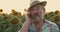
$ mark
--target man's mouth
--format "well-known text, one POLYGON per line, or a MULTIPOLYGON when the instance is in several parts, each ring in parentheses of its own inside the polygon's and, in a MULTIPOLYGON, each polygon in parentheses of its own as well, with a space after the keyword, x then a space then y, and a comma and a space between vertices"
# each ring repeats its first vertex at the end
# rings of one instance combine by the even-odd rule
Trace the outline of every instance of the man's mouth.
POLYGON ((33 19, 33 21, 38 21, 39 22, 41 18, 39 16, 35 16, 31 19, 33 19))
POLYGON ((36 17, 34 18, 41 16, 37 14, 31 16, 34 17, 36 17))

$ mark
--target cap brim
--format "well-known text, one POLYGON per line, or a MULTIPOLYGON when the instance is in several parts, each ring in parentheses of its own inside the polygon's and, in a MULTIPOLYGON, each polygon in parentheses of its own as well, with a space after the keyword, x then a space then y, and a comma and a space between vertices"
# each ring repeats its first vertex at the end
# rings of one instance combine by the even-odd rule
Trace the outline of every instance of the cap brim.
POLYGON ((43 6, 46 6, 47 2, 45 1, 39 3, 43 6))
POLYGON ((42 1, 44 2, 40 2, 33 5, 28 8, 31 8, 35 6, 35 5, 39 4, 45 7, 47 3, 46 1, 42 1))

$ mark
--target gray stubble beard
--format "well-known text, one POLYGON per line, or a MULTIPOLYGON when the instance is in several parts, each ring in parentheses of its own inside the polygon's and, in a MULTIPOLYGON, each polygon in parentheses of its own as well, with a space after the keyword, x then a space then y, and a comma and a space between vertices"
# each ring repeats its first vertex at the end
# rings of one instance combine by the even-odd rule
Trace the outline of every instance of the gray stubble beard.
POLYGON ((42 18, 41 16, 37 16, 36 18, 32 18, 33 21, 40 22, 42 18))

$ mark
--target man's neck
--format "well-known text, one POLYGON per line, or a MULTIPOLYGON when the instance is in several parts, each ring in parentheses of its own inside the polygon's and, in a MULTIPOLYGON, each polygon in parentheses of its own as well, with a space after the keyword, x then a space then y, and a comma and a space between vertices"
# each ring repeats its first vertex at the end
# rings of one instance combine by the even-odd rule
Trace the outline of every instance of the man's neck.
POLYGON ((39 22, 36 22, 35 24, 36 28, 38 32, 39 32, 41 28, 45 21, 43 20, 39 22))

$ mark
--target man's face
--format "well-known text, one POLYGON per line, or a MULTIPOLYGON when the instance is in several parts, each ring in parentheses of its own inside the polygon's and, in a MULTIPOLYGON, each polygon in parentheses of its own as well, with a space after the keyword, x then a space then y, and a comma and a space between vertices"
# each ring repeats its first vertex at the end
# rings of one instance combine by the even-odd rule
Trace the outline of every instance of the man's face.
POLYGON ((33 7, 29 10, 28 9, 28 14, 30 14, 32 19, 35 21, 39 21, 43 18, 44 12, 42 6, 38 4, 39 5, 37 5, 33 7))

